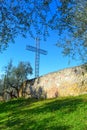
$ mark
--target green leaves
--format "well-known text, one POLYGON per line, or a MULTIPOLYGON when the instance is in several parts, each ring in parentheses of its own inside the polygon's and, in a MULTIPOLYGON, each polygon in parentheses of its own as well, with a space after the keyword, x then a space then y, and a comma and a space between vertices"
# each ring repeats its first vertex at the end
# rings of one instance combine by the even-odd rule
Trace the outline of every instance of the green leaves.
MULTIPOLYGON (((46 40, 50 33, 50 30, 55 30, 57 31, 59 36, 63 38, 64 36, 64 32, 67 31, 67 38, 68 40, 68 35, 71 35, 71 42, 73 37, 74 43, 73 41, 74 47, 76 42, 78 43, 78 48, 83 48, 82 53, 83 56, 83 50, 85 55, 86 54, 87 54, 86 44, 87 30, 87 0, 84 0, 84 2, 81 0, 54 0, 41 0, 43 1, 37 0, 22 0, 24 1, 16 0, 3 0, 1 1, 0 2, 0 51, 6 48, 7 47, 9 42, 13 42, 15 38, 17 35, 21 35, 26 38, 26 36, 28 33, 30 37, 35 38, 37 34, 38 35, 43 39, 46 40), (81 41, 84 44, 80 44, 81 41)), ((78 52, 80 51, 77 51, 76 55, 80 54, 78 52)), ((73 48, 72 43, 71 44, 71 48, 73 48)), ((65 38, 64 41, 66 42, 65 38)), ((66 48, 68 48, 67 45, 66 48)))
POLYGON ((28 76, 32 74, 32 68, 29 62, 20 62, 17 67, 15 65, 14 67, 11 60, 5 68, 5 72, 4 85, 7 90, 9 90, 9 95, 10 93, 10 91, 15 89, 15 90, 19 91, 20 87, 23 82, 27 80, 28 76))

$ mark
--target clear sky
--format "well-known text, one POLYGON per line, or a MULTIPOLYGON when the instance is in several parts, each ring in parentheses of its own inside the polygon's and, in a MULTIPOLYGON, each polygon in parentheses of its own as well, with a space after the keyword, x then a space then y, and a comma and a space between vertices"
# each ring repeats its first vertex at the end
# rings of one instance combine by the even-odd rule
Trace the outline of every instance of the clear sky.
MULTIPOLYGON (((64 57, 61 52, 61 49, 55 46, 56 42, 57 44, 58 36, 56 32, 52 32, 50 36, 50 38, 49 36, 46 42, 44 41, 40 41, 40 45, 41 49, 43 49, 47 51, 49 53, 46 55, 40 55, 40 69, 39 67, 40 73, 38 74, 42 75, 62 69, 69 67, 76 66, 80 64, 79 62, 75 61, 72 60, 72 58, 69 64, 68 65, 69 59, 68 57, 64 57)), ((25 40, 23 37, 19 36, 15 39, 15 44, 11 43, 9 43, 9 48, 8 46, 7 50, 3 51, 3 53, 0 53, 0 62, 1 60, 0 67, 0 76, 4 71, 4 66, 6 66, 10 60, 11 59, 13 60, 13 64, 16 66, 20 61, 29 61, 33 69, 33 75, 29 78, 33 78, 35 74, 35 53, 30 51, 26 50, 26 45, 30 45, 35 46, 35 42, 33 38, 27 37, 25 40)))
MULTIPOLYGON (((39 75, 43 75, 51 72, 57 71, 61 69, 63 69, 69 67, 76 66, 80 64, 80 62, 76 61, 70 60, 70 64, 68 64, 69 60, 69 58, 68 57, 64 57, 61 52, 61 49, 59 48, 55 45, 60 38, 58 36, 57 32, 51 32, 51 34, 48 38, 46 42, 45 42, 41 40, 40 43, 41 49, 43 49, 47 51, 49 53, 46 55, 40 55, 40 62, 39 75)), ((6 66, 10 60, 11 58, 13 61, 13 65, 15 65, 15 66, 21 61, 29 61, 33 69, 33 74, 31 78, 33 78, 35 75, 35 53, 30 51, 26 50, 26 45, 30 45, 35 46, 35 40, 33 39, 29 36, 25 39, 23 37, 19 36, 15 39, 15 44, 11 43, 9 43, 9 48, 8 46, 7 50, 3 51, 3 53, 0 53, 0 76, 4 71, 4 66, 6 66)), ((56 12, 57 4, 58 4, 60 3, 55 3, 55 1, 53 1, 51 8, 53 12, 51 13, 54 13, 54 8, 55 10, 56 12)))

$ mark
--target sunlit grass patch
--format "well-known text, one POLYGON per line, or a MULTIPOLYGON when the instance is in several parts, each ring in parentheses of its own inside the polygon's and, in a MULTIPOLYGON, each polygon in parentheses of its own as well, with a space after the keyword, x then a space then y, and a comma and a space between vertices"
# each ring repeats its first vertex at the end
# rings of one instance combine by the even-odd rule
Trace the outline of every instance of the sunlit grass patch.
POLYGON ((6 102, 0 103, 0 130, 86 130, 87 128, 87 95, 83 95, 81 96, 73 97, 61 98, 49 99, 45 100, 31 99, 22 99, 22 98, 17 100, 17 99, 6 102))

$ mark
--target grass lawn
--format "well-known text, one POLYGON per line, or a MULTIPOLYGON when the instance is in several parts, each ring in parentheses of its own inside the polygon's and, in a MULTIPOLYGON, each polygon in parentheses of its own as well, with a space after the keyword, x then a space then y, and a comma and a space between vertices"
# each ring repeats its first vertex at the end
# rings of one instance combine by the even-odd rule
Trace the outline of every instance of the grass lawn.
POLYGON ((75 97, 60 98, 43 100, 31 99, 17 99, 6 102, 4 102, 0 103, 0 130, 87 130, 87 95, 83 95, 75 97))

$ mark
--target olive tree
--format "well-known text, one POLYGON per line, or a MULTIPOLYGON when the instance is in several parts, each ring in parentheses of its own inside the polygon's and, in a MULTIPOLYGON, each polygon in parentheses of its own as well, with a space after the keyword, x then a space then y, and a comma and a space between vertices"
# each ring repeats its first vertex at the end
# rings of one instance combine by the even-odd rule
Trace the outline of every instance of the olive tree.
POLYGON ((5 78, 4 82, 6 91, 7 92, 11 95, 9 96, 19 97, 19 91, 21 86, 23 82, 27 80, 32 73, 32 68, 29 62, 20 62, 17 67, 13 66, 11 60, 8 65, 4 68, 6 68, 5 78), (14 93, 13 95, 13 90, 16 90, 16 96, 14 93))
MULTIPOLYGON (((58 47, 62 47, 63 49, 64 56, 65 55, 70 55, 71 57, 76 59, 77 58, 81 59, 83 62, 87 62, 87 0, 81 1, 83 0, 61 0, 61 7, 59 7, 59 11, 61 16, 60 15, 59 22, 60 23, 55 22, 57 23, 56 25, 59 29, 61 32, 60 31, 61 36, 61 40, 59 41, 58 41, 57 45, 58 47), (63 34, 66 33, 66 36, 63 34)), ((57 17, 56 20, 57 22, 57 17)))

